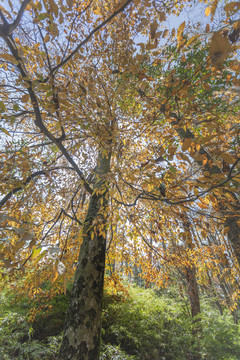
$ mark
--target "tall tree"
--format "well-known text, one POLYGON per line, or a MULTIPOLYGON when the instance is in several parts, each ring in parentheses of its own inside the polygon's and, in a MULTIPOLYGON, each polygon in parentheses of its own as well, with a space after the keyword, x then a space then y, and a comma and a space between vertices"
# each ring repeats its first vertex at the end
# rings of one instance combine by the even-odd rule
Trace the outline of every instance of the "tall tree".
MULTIPOLYGON (((186 155, 180 152, 175 129, 168 121, 178 106, 177 96, 181 95, 183 109, 187 104, 192 113, 196 110, 189 99, 183 100, 189 85, 187 81, 174 83, 177 90, 172 94, 174 74, 169 68, 169 51, 178 58, 180 49, 184 49, 183 24, 178 28, 177 37, 178 45, 174 47, 162 46, 160 41, 168 36, 168 29, 159 30, 168 13, 177 13, 175 2, 137 1, 58 1, 51 0, 35 2, 23 0, 16 15, 12 3, 0 8, 1 64, 1 77, 2 99, 0 106, 4 142, 1 166, 2 170, 3 196, 1 200, 4 241, 1 245, 1 262, 9 269, 23 272, 28 264, 35 266, 37 278, 45 264, 42 260, 44 256, 52 274, 52 283, 56 281, 58 274, 65 273, 68 260, 72 257, 76 260, 76 253, 80 247, 73 289, 59 359, 97 359, 99 352, 101 307, 110 198, 112 208, 123 205, 130 209, 140 203, 139 209, 150 202, 158 201, 168 207, 168 215, 174 206, 182 206, 204 197, 207 193, 228 183, 236 176, 237 160, 232 161, 227 177, 212 179, 212 183, 207 184, 208 177, 199 178, 186 164, 186 155), (162 63, 161 70, 165 72, 165 83, 153 82, 154 73, 145 68, 151 61, 153 69, 162 63), (51 257, 50 250, 60 252, 60 257, 51 257), (205 186, 198 190, 201 181, 205 186), (175 161, 178 154, 181 162, 175 161), (141 42, 136 45, 137 36, 141 42), (151 102, 147 101, 149 91, 151 102)), ((199 143, 194 142, 194 152, 199 151, 199 143)))

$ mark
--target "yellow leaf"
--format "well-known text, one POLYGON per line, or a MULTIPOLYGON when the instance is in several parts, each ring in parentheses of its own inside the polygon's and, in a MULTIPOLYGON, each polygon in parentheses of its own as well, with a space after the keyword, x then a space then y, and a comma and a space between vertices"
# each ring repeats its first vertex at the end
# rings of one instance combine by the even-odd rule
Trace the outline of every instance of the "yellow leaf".
POLYGON ((185 62, 186 60, 185 54, 184 53, 181 57, 181 62, 185 62))
POLYGON ((234 71, 238 71, 240 68, 240 62, 237 60, 231 60, 230 62, 229 60, 229 65, 230 69, 232 69, 234 71))
POLYGON ((182 22, 180 26, 179 26, 177 31, 179 32, 177 33, 182 33, 185 27, 185 22, 186 21, 182 22))
POLYGON ((154 20, 150 25, 150 35, 151 39, 154 39, 156 35, 157 27, 158 29, 158 24, 156 20, 154 20))
POLYGON ((35 248, 35 250, 34 248, 31 256, 31 259, 33 259, 37 257, 40 253, 42 248, 35 248))
POLYGON ((49 42, 50 38, 49 34, 47 34, 44 39, 44 43, 45 43, 49 42))
POLYGON ((191 138, 186 138, 188 139, 185 139, 182 145, 182 151, 185 151, 191 146, 192 140, 191 138))
POLYGON ((204 202, 208 205, 210 201, 209 200, 208 196, 207 195, 204 199, 204 202))
POLYGON ((9 12, 4 8, 0 5, 0 9, 2 12, 6 14, 11 18, 11 16, 9 12))
POLYGON ((220 157, 228 163, 232 164, 233 163, 236 161, 236 158, 233 156, 227 153, 222 153, 220 157))
POLYGON ((18 64, 18 62, 12 55, 5 53, 4 53, 0 55, 1 58, 12 63, 16 65, 18 64))
POLYGON ((193 192, 194 190, 194 195, 197 196, 198 196, 199 192, 200 191, 196 188, 194 188, 193 192))
POLYGON ((205 10, 205 15, 208 17, 211 13, 211 8, 209 7, 208 6, 205 10))
POLYGON ((64 275, 63 286, 64 291, 64 295, 66 295, 66 288, 67 282, 66 275, 64 275))
POLYGON ((0 126, 0 131, 8 135, 9 136, 11 136, 9 132, 5 129, 1 127, 0 126))
POLYGON ((182 23, 181 24, 178 28, 177 33, 177 40, 180 41, 182 40, 182 34, 185 27, 185 21, 182 23))
POLYGON ((206 209, 209 207, 207 205, 203 203, 199 203, 198 206, 202 209, 206 209))
POLYGON ((160 11, 159 14, 159 18, 160 22, 167 20, 166 19, 166 15, 164 11, 160 11))
POLYGON ((54 274, 52 281, 53 284, 57 279, 59 275, 57 270, 54 266, 53 272, 53 276, 54 274))
POLYGON ((224 227, 223 231, 223 235, 224 233, 225 235, 229 233, 228 232, 230 228, 228 227, 224 227))
POLYGON ((195 35, 189 39, 186 44, 187 45, 188 45, 194 42, 200 35, 195 35))

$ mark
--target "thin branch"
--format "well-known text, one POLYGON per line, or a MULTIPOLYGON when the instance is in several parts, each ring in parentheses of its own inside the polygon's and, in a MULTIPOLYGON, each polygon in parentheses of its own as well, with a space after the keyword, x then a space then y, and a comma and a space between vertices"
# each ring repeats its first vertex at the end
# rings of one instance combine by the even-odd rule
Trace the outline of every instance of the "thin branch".
POLYGON ((42 243, 43 241, 48 235, 53 228, 59 220, 61 216, 63 213, 63 209, 61 209, 59 215, 55 217, 53 221, 54 221, 52 225, 48 230, 41 240, 42 243))
POLYGON ((50 77, 54 75, 58 70, 60 68, 66 63, 70 60, 71 60, 74 55, 78 52, 80 48, 88 42, 93 36, 93 35, 101 29, 107 24, 115 17, 125 9, 133 0, 127 0, 125 4, 123 5, 110 16, 104 21, 91 31, 87 37, 71 52, 68 56, 52 69, 49 76, 43 81, 46 82, 47 82, 49 78, 50 77))
POLYGON ((239 175, 239 173, 233 176, 232 173, 234 169, 240 160, 240 158, 238 158, 231 167, 229 172, 227 178, 203 191, 198 194, 199 195, 193 196, 194 195, 187 197, 189 198, 182 198, 181 200, 177 201, 172 201, 160 195, 154 193, 148 192, 144 190, 139 193, 136 198, 134 202, 129 204, 114 198, 112 199, 115 201, 119 204, 123 205, 127 207, 131 207, 136 205, 139 199, 146 200, 156 201, 160 201, 166 203, 170 205, 179 205, 190 202, 193 202, 204 196, 204 195, 208 193, 212 190, 221 187, 231 180, 235 177, 239 175))
MULTIPOLYGON (((62 167, 55 167, 55 168, 47 170, 41 170, 34 173, 29 176, 28 177, 21 185, 17 187, 12 190, 0 200, 0 209, 4 206, 9 199, 16 193, 20 191, 33 179, 38 176, 45 175, 46 175, 51 172, 56 170, 63 169, 62 167)), ((75 170, 72 168, 68 167, 69 168, 67 169, 75 170)), ((64 167, 66 169, 67 167, 64 167)))

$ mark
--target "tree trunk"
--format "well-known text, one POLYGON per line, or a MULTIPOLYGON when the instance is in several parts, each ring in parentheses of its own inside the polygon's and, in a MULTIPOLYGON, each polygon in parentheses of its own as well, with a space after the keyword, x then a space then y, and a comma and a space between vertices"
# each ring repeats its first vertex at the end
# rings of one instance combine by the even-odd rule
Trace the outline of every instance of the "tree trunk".
MULTIPOLYGON (((199 346, 199 338, 202 334, 201 318, 200 317, 201 311, 200 304, 199 289, 196 276, 196 269, 195 265, 192 261, 188 266, 185 267, 185 277, 187 285, 187 291, 190 304, 192 320, 193 328, 193 339, 192 344, 194 348, 194 352, 187 353, 187 360, 201 360, 202 358, 201 354, 201 350, 199 346)), ((191 225, 186 213, 184 213, 183 218, 183 227, 186 234, 185 247, 191 249, 192 245, 192 236, 190 228, 191 225)))
MULTIPOLYGON (((186 270, 187 291, 188 293, 191 309, 191 313, 194 323, 196 320, 196 316, 200 314, 201 313, 200 306, 199 293, 198 286, 196 278, 196 272, 195 267, 192 263, 192 266, 187 267, 186 270)), ((197 317, 197 321, 199 320, 197 317)))
POLYGON ((94 190, 89 202, 88 211, 83 226, 83 238, 76 270, 74 284, 70 298, 70 302, 65 325, 64 333, 59 356, 59 360, 99 360, 101 320, 103 289, 105 264, 106 238, 106 220, 108 189, 107 176, 110 170, 110 161, 111 155, 105 156, 100 151, 96 172, 94 190))

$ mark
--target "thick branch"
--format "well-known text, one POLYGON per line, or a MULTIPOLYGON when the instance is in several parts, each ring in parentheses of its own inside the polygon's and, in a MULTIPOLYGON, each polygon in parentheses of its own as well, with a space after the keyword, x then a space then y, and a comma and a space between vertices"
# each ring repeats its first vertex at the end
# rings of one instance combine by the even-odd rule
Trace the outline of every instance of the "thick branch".
POLYGON ((85 188, 91 195, 93 191, 85 179, 83 172, 81 171, 76 163, 70 155, 67 150, 61 142, 62 138, 58 139, 50 132, 44 124, 42 118, 37 98, 34 91, 32 82, 28 75, 23 62, 19 54, 16 46, 12 38, 13 37, 4 37, 4 41, 5 40, 13 56, 18 62, 17 67, 20 73, 25 81, 28 85, 28 92, 30 97, 34 112, 35 118, 35 124, 45 136, 55 144, 68 161, 73 167, 76 171, 80 178, 83 182, 85 188))
POLYGON ((24 12, 27 6, 31 0, 24 0, 21 6, 17 16, 13 23, 9 24, 3 14, 1 14, 2 19, 3 19, 4 22, 5 23, 0 25, 0 36, 5 37, 7 37, 11 35, 18 25, 19 25, 24 12))

